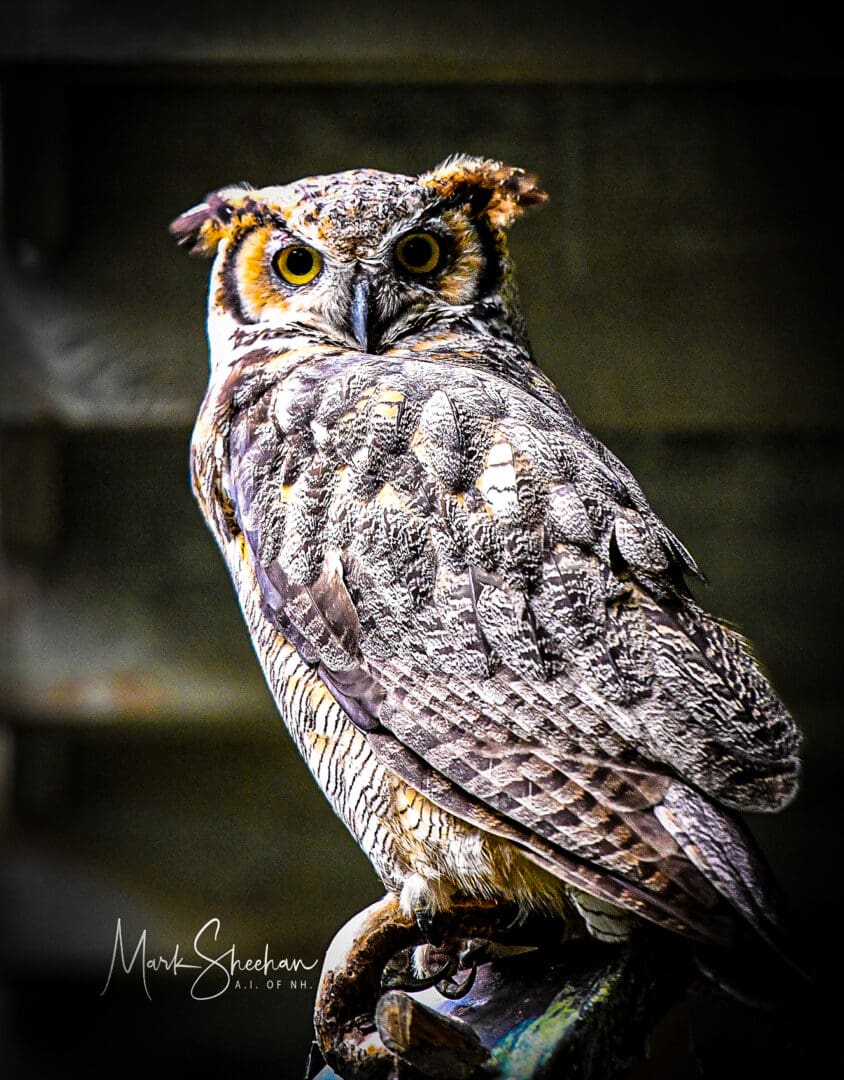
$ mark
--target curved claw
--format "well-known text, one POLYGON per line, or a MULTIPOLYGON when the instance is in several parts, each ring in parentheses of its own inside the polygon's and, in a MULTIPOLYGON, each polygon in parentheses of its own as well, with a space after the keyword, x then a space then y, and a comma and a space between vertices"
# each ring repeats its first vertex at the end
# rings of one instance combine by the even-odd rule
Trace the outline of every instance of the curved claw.
POLYGON ((505 927, 505 931, 512 931, 523 926, 527 920, 527 911, 518 908, 513 918, 505 927))
POLYGON ((456 983, 446 978, 435 984, 438 992, 444 997, 450 1000, 458 1000, 467 994, 471 989, 474 984, 477 973, 477 963, 472 963, 468 976, 460 983, 456 983))
POLYGON ((455 971, 455 961, 449 957, 440 968, 430 975, 420 976, 412 974, 409 967, 404 970, 397 970, 391 971, 387 967, 383 972, 381 982, 382 990, 403 990, 409 992, 421 991, 436 986, 441 982, 445 984, 455 971))
POLYGON ((442 920, 428 908, 420 906, 413 909, 413 914, 419 930, 427 943, 435 947, 443 946, 444 938, 442 920))

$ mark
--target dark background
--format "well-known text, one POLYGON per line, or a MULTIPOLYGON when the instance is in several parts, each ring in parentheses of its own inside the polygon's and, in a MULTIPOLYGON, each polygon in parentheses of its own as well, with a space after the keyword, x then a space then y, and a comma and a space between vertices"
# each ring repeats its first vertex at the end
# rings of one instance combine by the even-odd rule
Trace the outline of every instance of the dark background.
MULTIPOLYGON (((835 987, 841 846, 840 626, 841 430, 841 91, 835 35, 805 6, 789 16, 606 10, 597 5, 408 7, 395 14, 331 2, 299 11, 275 5, 38 3, 1 5, 2 259, 0 266, 0 569, 3 587, 0 747, 0 1046, 14 1076, 110 1076, 138 1064, 168 1076, 300 1075, 309 1037, 316 968, 302 988, 230 990, 211 1003, 190 999, 190 974, 150 973, 148 1002, 137 977, 118 976, 102 998, 118 916, 131 949, 146 927, 149 956, 190 953, 194 933, 212 916, 221 918, 220 951, 319 960, 335 929, 380 892, 374 875, 311 781, 273 711, 220 559, 193 503, 187 479, 187 440, 205 382, 204 304, 207 264, 188 260, 167 237, 166 223, 215 187, 245 179, 260 185, 361 165, 419 173, 455 150, 497 157, 539 173, 552 202, 516 226, 511 241, 535 352, 583 420, 634 470, 659 513, 695 554, 712 583, 698 598, 748 634, 806 734, 803 792, 782 815, 751 821, 797 913, 800 939, 823 994, 835 987)), ((702 1007, 690 1017, 675 1010, 656 1034, 642 1077, 677 1077, 730 1074, 754 1021, 702 1007)), ((783 1021, 757 1075, 789 1075, 828 1034, 824 1018, 808 1034, 783 1021)))

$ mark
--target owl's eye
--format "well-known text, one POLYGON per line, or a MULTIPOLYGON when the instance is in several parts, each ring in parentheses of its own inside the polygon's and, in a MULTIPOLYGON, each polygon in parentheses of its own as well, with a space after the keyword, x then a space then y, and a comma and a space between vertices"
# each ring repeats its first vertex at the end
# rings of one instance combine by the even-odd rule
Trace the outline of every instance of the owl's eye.
POLYGON ((401 267, 410 272, 417 275, 427 274, 438 268, 441 262, 442 250, 440 243, 432 234, 423 232, 415 232, 402 237, 395 246, 395 256, 401 267))
POLYGON ((299 286, 307 284, 313 280, 319 273, 322 267, 322 258, 318 251, 310 247, 302 245, 295 245, 283 248, 273 256, 273 267, 283 281, 290 285, 299 286))

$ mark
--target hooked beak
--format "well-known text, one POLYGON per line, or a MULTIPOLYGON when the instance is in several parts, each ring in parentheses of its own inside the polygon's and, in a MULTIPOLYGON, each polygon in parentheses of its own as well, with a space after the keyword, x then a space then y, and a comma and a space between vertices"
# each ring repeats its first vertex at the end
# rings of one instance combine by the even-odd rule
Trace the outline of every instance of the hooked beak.
POLYGON ((353 287, 353 295, 351 307, 351 323, 354 336, 357 343, 363 352, 368 352, 370 304, 370 285, 368 279, 359 273, 355 280, 353 287))

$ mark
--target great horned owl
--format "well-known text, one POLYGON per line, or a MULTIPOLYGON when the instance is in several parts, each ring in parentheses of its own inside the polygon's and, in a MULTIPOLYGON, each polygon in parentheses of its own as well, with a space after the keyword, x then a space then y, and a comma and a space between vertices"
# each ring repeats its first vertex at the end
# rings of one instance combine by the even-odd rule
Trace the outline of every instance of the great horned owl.
POLYGON ((600 939, 623 939, 641 918, 703 942, 727 943, 749 926, 769 940, 777 930, 765 866, 735 811, 776 811, 796 792, 798 734, 741 637, 702 611, 685 583, 699 573, 694 560, 651 509, 629 470, 583 427, 530 354, 504 233, 521 211, 547 198, 530 174, 489 160, 456 155, 418 177, 361 169, 269 188, 222 188, 173 222, 171 232, 195 253, 214 255, 209 302, 210 382, 192 438, 195 495, 229 567, 258 657, 288 729, 322 789, 405 912, 427 920, 461 896, 490 898, 580 921, 600 939))

